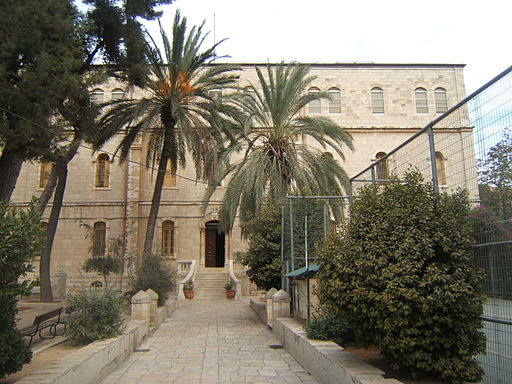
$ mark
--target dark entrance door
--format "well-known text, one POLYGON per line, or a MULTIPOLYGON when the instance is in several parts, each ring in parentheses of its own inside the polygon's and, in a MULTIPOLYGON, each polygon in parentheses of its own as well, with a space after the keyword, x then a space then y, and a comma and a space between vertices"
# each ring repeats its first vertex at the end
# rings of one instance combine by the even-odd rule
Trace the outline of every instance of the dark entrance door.
POLYGON ((220 223, 217 221, 211 221, 206 223, 205 234, 206 239, 205 244, 205 267, 224 267, 225 240, 224 233, 220 232, 218 228, 220 223))

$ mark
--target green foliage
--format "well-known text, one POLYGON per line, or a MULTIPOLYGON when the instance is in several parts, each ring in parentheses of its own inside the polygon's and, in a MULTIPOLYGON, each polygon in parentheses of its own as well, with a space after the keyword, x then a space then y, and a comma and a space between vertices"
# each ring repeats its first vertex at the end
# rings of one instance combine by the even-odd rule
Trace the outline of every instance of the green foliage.
POLYGON ((26 363, 30 361, 32 354, 16 327, 15 319, 17 298, 30 292, 31 285, 29 281, 20 281, 20 278, 33 269, 29 262, 40 253, 43 235, 40 223, 40 216, 34 208, 33 202, 26 211, 9 206, 4 202, 0 200, 0 325, 0 378, 17 371, 26 363))
POLYGON ((192 279, 188 279, 183 285, 183 290, 186 291, 193 291, 194 289, 194 283, 192 279))
POLYGON ((346 346, 351 344, 355 341, 353 332, 351 327, 347 320, 332 313, 326 312, 321 312, 320 314, 312 316, 312 318, 304 325, 304 329, 306 332, 308 338, 319 340, 330 340, 341 346, 346 346))
POLYGON ((107 286, 107 277, 112 273, 121 273, 121 259, 117 258, 108 255, 106 256, 95 256, 86 260, 84 266, 85 272, 90 272, 94 271, 103 276, 105 282, 105 286, 107 286))
POLYGON ((244 252, 238 252, 236 256, 247 268, 247 274, 251 280, 261 289, 268 290, 273 287, 277 289, 281 288, 281 268, 280 253, 281 231, 281 208, 277 205, 269 206, 264 207, 258 214, 248 221, 241 224, 243 233, 247 236, 249 248, 244 252))
POLYGON ((149 254, 144 256, 144 258, 141 264, 137 269, 130 286, 131 290, 134 294, 141 290, 146 290, 150 288, 158 294, 158 305, 164 305, 173 286, 174 275, 170 269, 164 263, 162 258, 158 255, 149 254))
POLYGON ((225 284, 224 288, 227 290, 233 290, 234 286, 232 281, 230 280, 225 284))
POLYGON ((94 288, 90 290, 86 290, 73 294, 68 294, 66 298, 66 311, 71 313, 67 322, 66 335, 73 343, 81 345, 88 344, 96 340, 114 337, 121 334, 124 324, 124 318, 123 313, 126 303, 125 298, 110 289, 98 289, 94 288))
POLYGON ((397 368, 406 368, 416 375, 433 374, 450 383, 481 380, 482 370, 473 357, 485 350, 485 340, 481 331, 482 321, 483 296, 480 292, 481 272, 475 268, 472 251, 473 237, 466 194, 461 192, 450 195, 435 195, 431 184, 424 184, 419 172, 408 172, 403 182, 393 178, 390 184, 385 186, 369 186, 361 190, 351 206, 350 220, 341 235, 331 237, 318 252, 320 270, 317 275, 319 282, 319 298, 327 310, 348 320, 359 340, 368 343, 375 343, 397 368))

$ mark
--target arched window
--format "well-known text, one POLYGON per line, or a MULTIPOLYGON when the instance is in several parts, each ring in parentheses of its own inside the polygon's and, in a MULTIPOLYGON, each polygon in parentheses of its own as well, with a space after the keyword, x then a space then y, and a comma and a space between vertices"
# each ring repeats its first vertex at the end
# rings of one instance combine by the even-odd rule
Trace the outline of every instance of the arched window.
POLYGON ((162 242, 161 251, 163 256, 174 256, 174 246, 175 226, 173 221, 164 221, 162 224, 162 242))
POLYGON ((53 163, 49 162, 42 162, 40 165, 39 184, 39 188, 40 188, 44 189, 48 183, 49 177, 53 167, 53 163))
POLYGON ((105 256, 106 234, 106 223, 99 221, 94 223, 93 228, 93 237, 92 252, 93 256, 105 256))
POLYGON ((113 90, 112 89, 111 98, 112 101, 124 99, 125 95, 125 92, 121 89, 118 88, 113 90))
POLYGON ((435 102, 436 113, 443 113, 447 111, 448 110, 447 95, 446 90, 442 88, 436 88, 434 92, 435 102))
POLYGON ((175 187, 176 185, 176 176, 172 171, 172 164, 171 160, 168 160, 168 161, 164 178, 163 187, 175 187))
POLYGON ((106 154, 101 154, 97 157, 96 166, 96 176, 95 187, 109 187, 109 156, 106 154))
POLYGON ((91 101, 94 103, 98 104, 103 103, 104 99, 104 93, 102 89, 96 88, 98 89, 94 89, 91 93, 91 101))
POLYGON ((341 113, 341 91, 337 88, 332 87, 328 91, 330 97, 329 106, 329 113, 341 113))
MULTIPOLYGON (((384 160, 376 164, 376 176, 378 180, 385 180, 389 178, 389 173, 387 159, 384 160)), ((375 160, 378 161, 383 158, 386 154, 385 152, 378 152, 375 157, 375 160)))
POLYGON ((416 113, 428 113, 428 106, 427 93, 426 89, 422 88, 417 88, 415 91, 416 113))
POLYGON ((436 164, 438 180, 438 184, 441 185, 446 185, 447 183, 445 167, 445 159, 442 153, 440 152, 436 152, 436 164))
POLYGON ((371 90, 370 95, 371 93, 371 105, 372 113, 384 113, 384 97, 383 90, 380 88, 376 87, 371 90))
MULTIPOLYGON (((320 99, 316 99, 311 101, 308 103, 308 112, 311 113, 321 113, 321 101, 320 99)), ((311 88, 308 90, 308 94, 312 94, 320 92, 321 91, 317 88, 311 88)))

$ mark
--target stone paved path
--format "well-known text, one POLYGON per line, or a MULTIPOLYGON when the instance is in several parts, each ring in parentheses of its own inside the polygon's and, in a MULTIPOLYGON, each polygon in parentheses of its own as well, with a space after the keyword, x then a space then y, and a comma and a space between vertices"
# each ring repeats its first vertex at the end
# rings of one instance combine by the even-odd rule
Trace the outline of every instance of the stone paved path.
POLYGON ((213 302, 193 300, 183 302, 172 316, 165 321, 138 349, 150 349, 145 352, 135 352, 102 381, 102 384, 143 384, 172 383, 176 384, 213 383, 223 384, 234 383, 266 384, 271 383, 305 383, 312 384, 317 383, 284 349, 272 349, 268 346, 280 343, 269 330, 259 321, 246 300, 237 301, 227 300, 213 302))

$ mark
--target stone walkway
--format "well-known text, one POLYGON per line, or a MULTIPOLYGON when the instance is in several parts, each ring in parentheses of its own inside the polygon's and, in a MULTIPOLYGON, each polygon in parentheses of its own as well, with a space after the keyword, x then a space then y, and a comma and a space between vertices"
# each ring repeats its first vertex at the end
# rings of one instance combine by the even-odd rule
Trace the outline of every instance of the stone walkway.
POLYGON ((172 316, 163 322, 155 333, 148 338, 131 356, 102 381, 102 384, 143 384, 172 383, 176 384, 211 383, 225 384, 232 383, 266 384, 271 383, 318 383, 315 379, 310 375, 283 349, 271 349, 269 345, 278 345, 279 341, 274 336, 259 320, 249 306, 248 301, 221 300, 212 302, 196 300, 183 302, 172 316))

